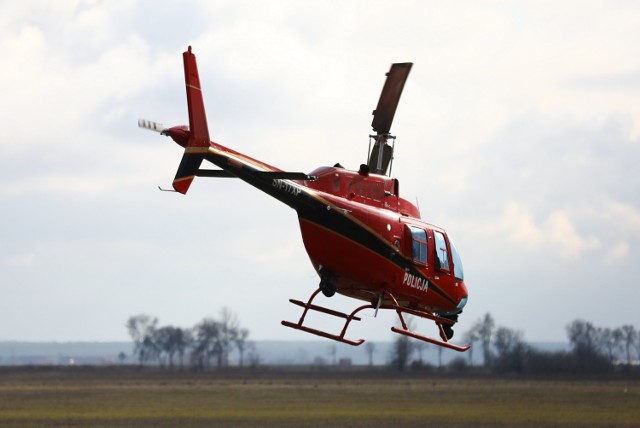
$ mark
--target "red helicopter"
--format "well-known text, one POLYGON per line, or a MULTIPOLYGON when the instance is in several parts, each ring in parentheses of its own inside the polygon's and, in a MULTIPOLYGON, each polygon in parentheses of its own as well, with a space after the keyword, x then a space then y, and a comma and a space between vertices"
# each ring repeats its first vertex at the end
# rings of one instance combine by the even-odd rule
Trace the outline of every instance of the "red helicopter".
POLYGON ((394 332, 458 351, 466 351, 470 345, 460 346, 450 342, 455 324, 468 299, 461 260, 455 247, 444 229, 421 221, 419 208, 399 195, 399 180, 390 177, 395 139, 389 132, 405 82, 413 63, 393 63, 387 77, 373 119, 368 162, 354 172, 339 165, 320 167, 310 173, 286 172, 210 140, 196 58, 190 46, 183 56, 189 120, 189 125, 166 128, 155 122, 139 119, 139 126, 169 136, 185 149, 173 183, 174 191, 186 194, 195 177, 239 178, 297 211, 303 242, 312 264, 320 278, 319 286, 306 302, 291 298, 290 302, 303 308, 299 322, 282 321, 282 325, 352 345, 361 345, 364 339, 352 340, 344 337, 351 322, 360 320, 357 314, 366 309, 389 309, 397 313, 402 327, 390 327, 394 332), (348 314, 313 304, 319 293, 329 297, 337 293, 366 302, 348 314), (336 334, 308 327, 304 322, 309 310, 345 319, 343 330, 336 334), (420 334, 409 328, 403 313, 434 321, 438 328, 440 339, 420 334), (202 169, 201 165, 206 160, 220 169, 202 169))

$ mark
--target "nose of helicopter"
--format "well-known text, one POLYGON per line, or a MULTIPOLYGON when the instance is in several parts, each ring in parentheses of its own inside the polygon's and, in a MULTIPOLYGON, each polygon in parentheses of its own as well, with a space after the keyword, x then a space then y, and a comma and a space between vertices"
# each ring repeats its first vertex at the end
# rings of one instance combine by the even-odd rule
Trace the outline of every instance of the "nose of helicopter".
POLYGON ((456 307, 457 311, 461 312, 467 303, 468 299, 468 293, 467 288, 464 282, 465 281, 460 281, 456 283, 457 293, 456 292, 458 303, 456 307))
POLYGON ((467 297, 466 295, 460 299, 458 304, 456 308, 457 310, 462 311, 466 304, 468 299, 468 295, 467 297))

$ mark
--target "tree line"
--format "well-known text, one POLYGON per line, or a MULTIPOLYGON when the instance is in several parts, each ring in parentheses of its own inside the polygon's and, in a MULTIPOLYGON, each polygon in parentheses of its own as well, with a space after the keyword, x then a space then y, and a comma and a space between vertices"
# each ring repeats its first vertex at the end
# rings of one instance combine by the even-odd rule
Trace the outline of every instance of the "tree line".
MULTIPOLYGON (((612 371, 616 367, 628 370, 640 371, 640 332, 632 325, 628 324, 617 328, 599 327, 588 321, 578 319, 573 321, 566 326, 567 337, 570 345, 570 351, 544 351, 525 342, 523 332, 502 326, 497 326, 491 314, 487 313, 476 322, 463 336, 462 341, 473 345, 464 357, 457 357, 449 363, 450 368, 457 371, 479 370, 501 374, 510 373, 522 374, 527 373, 599 373, 612 371), (474 349, 482 354, 482 365, 474 365, 474 349)), ((395 340, 389 363, 401 371, 411 365, 420 367, 422 358, 417 359, 416 354, 420 355, 426 344, 401 336, 395 340)), ((442 354, 442 348, 438 347, 439 359, 442 354)))
POLYGON ((139 365, 152 364, 173 369, 177 366, 183 368, 187 365, 197 370, 205 370, 214 366, 224 367, 229 365, 229 356, 233 351, 237 351, 239 355, 239 365, 243 365, 247 353, 251 364, 255 364, 258 357, 254 350, 253 344, 248 340, 249 330, 241 326, 236 315, 226 307, 221 310, 218 318, 209 317, 204 319, 192 328, 182 328, 169 325, 159 326, 157 318, 143 314, 132 316, 126 321, 126 327, 134 345, 134 354, 139 365))
MULTIPOLYGON (((446 369, 459 372, 479 371, 500 374, 534 374, 541 373, 558 374, 611 372, 614 368, 640 371, 640 332, 634 326, 629 324, 614 328, 599 327, 586 320, 574 320, 565 327, 570 347, 569 351, 544 351, 524 341, 524 332, 503 326, 497 326, 491 314, 487 313, 473 324, 462 336, 462 341, 473 346, 464 354, 450 361, 446 369), (475 364, 474 359, 479 352, 482 357, 481 364, 475 364)), ((171 369, 189 367, 199 370, 228 366, 231 353, 237 352, 239 366, 245 365, 245 359, 252 366, 258 365, 260 359, 253 343, 248 340, 250 332, 241 326, 236 315, 225 306, 217 318, 207 317, 190 329, 168 325, 160 326, 157 318, 144 314, 132 316, 125 323, 134 345, 134 354, 140 367, 147 364, 171 369)), ((389 367, 404 371, 407 367, 424 368, 430 365, 423 362, 422 353, 431 345, 402 335, 396 335, 388 360, 389 367)), ((364 348, 371 366, 376 345, 368 341, 364 348)), ((438 367, 443 369, 442 356, 444 348, 435 345, 438 355, 438 367)), ((334 345, 332 353, 335 366, 337 350, 334 345)), ((409 318, 410 329, 413 320, 409 318)))

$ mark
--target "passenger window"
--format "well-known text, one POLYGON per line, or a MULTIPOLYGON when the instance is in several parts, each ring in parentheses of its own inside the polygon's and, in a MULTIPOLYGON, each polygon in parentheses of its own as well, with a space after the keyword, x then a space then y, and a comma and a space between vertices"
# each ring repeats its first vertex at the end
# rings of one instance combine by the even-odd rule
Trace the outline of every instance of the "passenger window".
POLYGON ((447 244, 444 235, 440 232, 434 231, 436 258, 436 267, 443 270, 450 270, 449 264, 447 244))
POLYGON ((412 257, 415 262, 418 262, 426 265, 427 261, 427 236, 425 230, 415 227, 409 226, 411 232, 412 238, 412 257))

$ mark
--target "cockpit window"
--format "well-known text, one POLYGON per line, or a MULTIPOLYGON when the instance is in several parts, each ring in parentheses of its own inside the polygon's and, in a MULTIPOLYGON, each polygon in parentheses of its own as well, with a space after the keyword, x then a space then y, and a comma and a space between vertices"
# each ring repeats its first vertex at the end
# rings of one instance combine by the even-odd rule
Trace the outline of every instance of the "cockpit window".
POLYGON ((456 279, 463 281, 464 279, 463 266, 458 252, 452 240, 448 239, 451 245, 451 250, 454 266, 454 275, 456 279))
POLYGON ((413 226, 409 226, 411 231, 412 239, 412 256, 414 261, 421 263, 426 265, 427 261, 427 236, 425 230, 413 226))
POLYGON ((434 231, 436 258, 436 267, 443 270, 450 270, 448 255, 447 244, 443 234, 437 231, 434 231))

